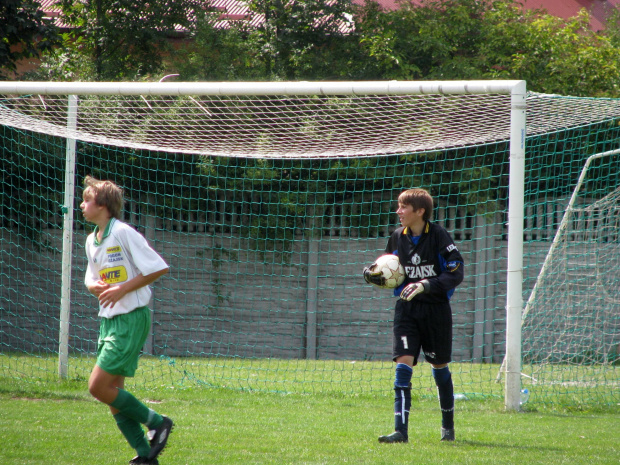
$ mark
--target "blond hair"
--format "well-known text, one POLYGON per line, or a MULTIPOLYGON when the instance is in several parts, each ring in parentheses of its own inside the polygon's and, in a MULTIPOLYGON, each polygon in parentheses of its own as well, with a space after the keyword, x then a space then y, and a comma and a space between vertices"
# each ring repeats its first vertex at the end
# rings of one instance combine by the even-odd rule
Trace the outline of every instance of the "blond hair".
POLYGON ((97 205, 106 207, 110 213, 111 217, 119 219, 124 205, 123 192, 121 188, 111 181, 105 180, 99 180, 91 176, 87 175, 84 180, 84 184, 85 188, 84 193, 86 195, 90 194, 97 205))

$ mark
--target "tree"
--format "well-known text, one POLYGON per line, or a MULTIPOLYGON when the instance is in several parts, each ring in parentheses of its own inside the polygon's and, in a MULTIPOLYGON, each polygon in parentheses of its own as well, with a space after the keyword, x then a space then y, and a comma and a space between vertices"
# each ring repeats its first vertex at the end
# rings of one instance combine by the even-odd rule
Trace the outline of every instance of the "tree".
POLYGON ((589 28, 590 14, 584 9, 575 17, 565 20, 548 14, 543 11, 523 11, 508 3, 504 3, 484 16, 488 23, 483 44, 479 51, 484 77, 495 79, 523 79, 527 81, 529 90, 566 95, 595 97, 599 96, 616 97, 620 95, 620 44, 615 40, 614 31, 598 33, 589 28))
POLYGON ((50 19, 44 18, 39 3, 34 0, 3 0, 0 4, 0 79, 7 79, 7 72, 12 73, 16 72, 18 60, 29 58, 39 58, 42 53, 58 45, 60 41, 58 29, 50 19))
POLYGON ((613 16, 605 31, 598 33, 589 28, 589 13, 584 9, 575 17, 567 20, 550 15, 545 10, 527 10, 519 1, 467 0, 422 0, 420 5, 405 0, 397 10, 359 16, 360 42, 380 79, 416 80, 421 79, 451 80, 494 79, 522 79, 527 81, 528 89, 541 92, 580 96, 602 96, 615 97, 620 95, 620 37, 617 20, 619 15, 613 16))
MULTIPOLYGON (((59 4, 63 12, 63 20, 72 27, 64 45, 75 55, 83 57, 91 75, 87 77, 97 80, 131 80, 160 72, 165 54, 170 52, 169 38, 177 33, 177 28, 190 29, 193 23, 192 19, 199 4, 198 0, 164 0, 153 2, 144 2, 140 0, 94 0, 87 2, 77 2, 73 0, 61 0, 59 4)), ((80 74, 86 74, 87 70, 81 69, 80 74)))
POLYGON ((265 77, 262 68, 257 65, 255 54, 248 40, 251 26, 245 20, 229 21, 227 27, 223 27, 220 18, 221 12, 206 10, 198 13, 195 24, 184 46, 178 50, 169 60, 168 68, 176 73, 180 74, 182 80, 221 81, 248 80, 260 80, 265 77))
POLYGON ((208 12, 197 16, 196 26, 186 47, 175 55, 171 69, 177 70, 184 79, 217 80, 293 80, 352 79, 359 76, 354 72, 366 57, 360 57, 360 49, 352 20, 354 8, 350 0, 300 0, 284 2, 280 0, 248 0, 247 4, 253 21, 220 19, 221 12, 208 12))
MULTIPOLYGON (((484 23, 484 13, 490 6, 491 0, 425 0, 418 4, 402 0, 397 10, 380 12, 377 16, 365 14, 363 18, 370 20, 370 26, 362 22, 359 26, 361 30, 361 44, 370 58, 375 60, 383 79, 400 79, 405 80, 428 79, 478 79, 481 71, 476 68, 476 53, 483 39, 484 23)), ((372 1, 368 1, 365 8, 372 8, 372 1)))
POLYGON ((334 62, 333 57, 339 55, 338 51, 347 41, 347 36, 353 29, 351 19, 352 4, 350 0, 298 0, 294 1, 272 0, 248 0, 249 9, 264 18, 264 22, 249 33, 249 40, 253 45, 257 58, 262 65, 267 79, 309 79, 318 78, 333 70, 334 62))

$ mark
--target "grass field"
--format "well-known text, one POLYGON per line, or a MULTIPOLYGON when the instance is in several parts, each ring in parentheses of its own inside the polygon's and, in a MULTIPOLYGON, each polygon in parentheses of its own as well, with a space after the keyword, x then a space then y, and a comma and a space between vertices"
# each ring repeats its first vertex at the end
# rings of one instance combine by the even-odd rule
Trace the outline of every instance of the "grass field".
MULTIPOLYGON (((168 383, 164 377, 155 383, 142 383, 138 377, 131 391, 159 412, 169 415, 177 423, 169 444, 160 461, 162 465, 206 464, 378 464, 410 463, 416 464, 620 464, 620 407, 615 405, 580 410, 529 406, 525 413, 505 412, 501 396, 482 397, 456 403, 456 443, 439 442, 440 415, 436 399, 424 392, 415 392, 410 420, 411 439, 408 444, 389 445, 377 443, 377 436, 393 431, 392 394, 389 381, 380 381, 386 389, 360 395, 349 392, 286 393, 168 383)), ((68 381, 35 381, 6 375, 0 376, 0 464, 74 465, 81 464, 125 465, 134 454, 122 437, 106 407, 89 397, 85 377, 68 381)))

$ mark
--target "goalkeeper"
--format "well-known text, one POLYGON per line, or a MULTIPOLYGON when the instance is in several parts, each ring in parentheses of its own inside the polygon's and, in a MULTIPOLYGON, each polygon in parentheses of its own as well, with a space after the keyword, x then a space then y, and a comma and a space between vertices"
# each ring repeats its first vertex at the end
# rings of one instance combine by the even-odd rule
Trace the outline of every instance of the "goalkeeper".
MULTIPOLYGON (((396 363, 394 388, 395 392, 394 410, 395 416, 395 432, 378 438, 381 443, 399 443, 408 442, 408 419, 411 402, 411 378, 421 350, 432 368, 432 373, 437 387, 442 417, 441 441, 454 441, 454 399, 452 379, 448 364, 451 360, 452 342, 452 315, 449 300, 456 286, 462 282, 464 275, 464 263, 461 255, 449 234, 443 227, 429 221, 433 210, 433 199, 425 189, 410 189, 399 194, 397 214, 402 226, 394 231, 388 241, 386 252, 396 254, 405 270, 405 282, 393 292, 401 298, 396 301, 393 328, 393 359, 396 363)), ((367 283, 382 286, 384 279, 380 272, 372 272, 372 266, 364 269, 364 277, 367 283)))

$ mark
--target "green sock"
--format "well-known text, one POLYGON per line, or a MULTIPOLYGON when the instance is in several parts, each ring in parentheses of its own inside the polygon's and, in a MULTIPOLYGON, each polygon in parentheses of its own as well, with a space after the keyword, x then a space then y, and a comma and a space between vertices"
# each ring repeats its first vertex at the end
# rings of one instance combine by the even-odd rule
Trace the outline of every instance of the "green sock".
POLYGON ((156 428, 164 421, 161 415, 150 409, 131 394, 123 389, 118 389, 118 394, 115 400, 111 403, 109 405, 117 410, 125 416, 137 422, 145 425, 150 429, 156 428))
POLYGON ((114 415, 117 425, 131 447, 136 450, 137 454, 142 457, 148 457, 150 450, 150 446, 144 433, 144 431, 140 423, 125 416, 121 413, 114 415))

